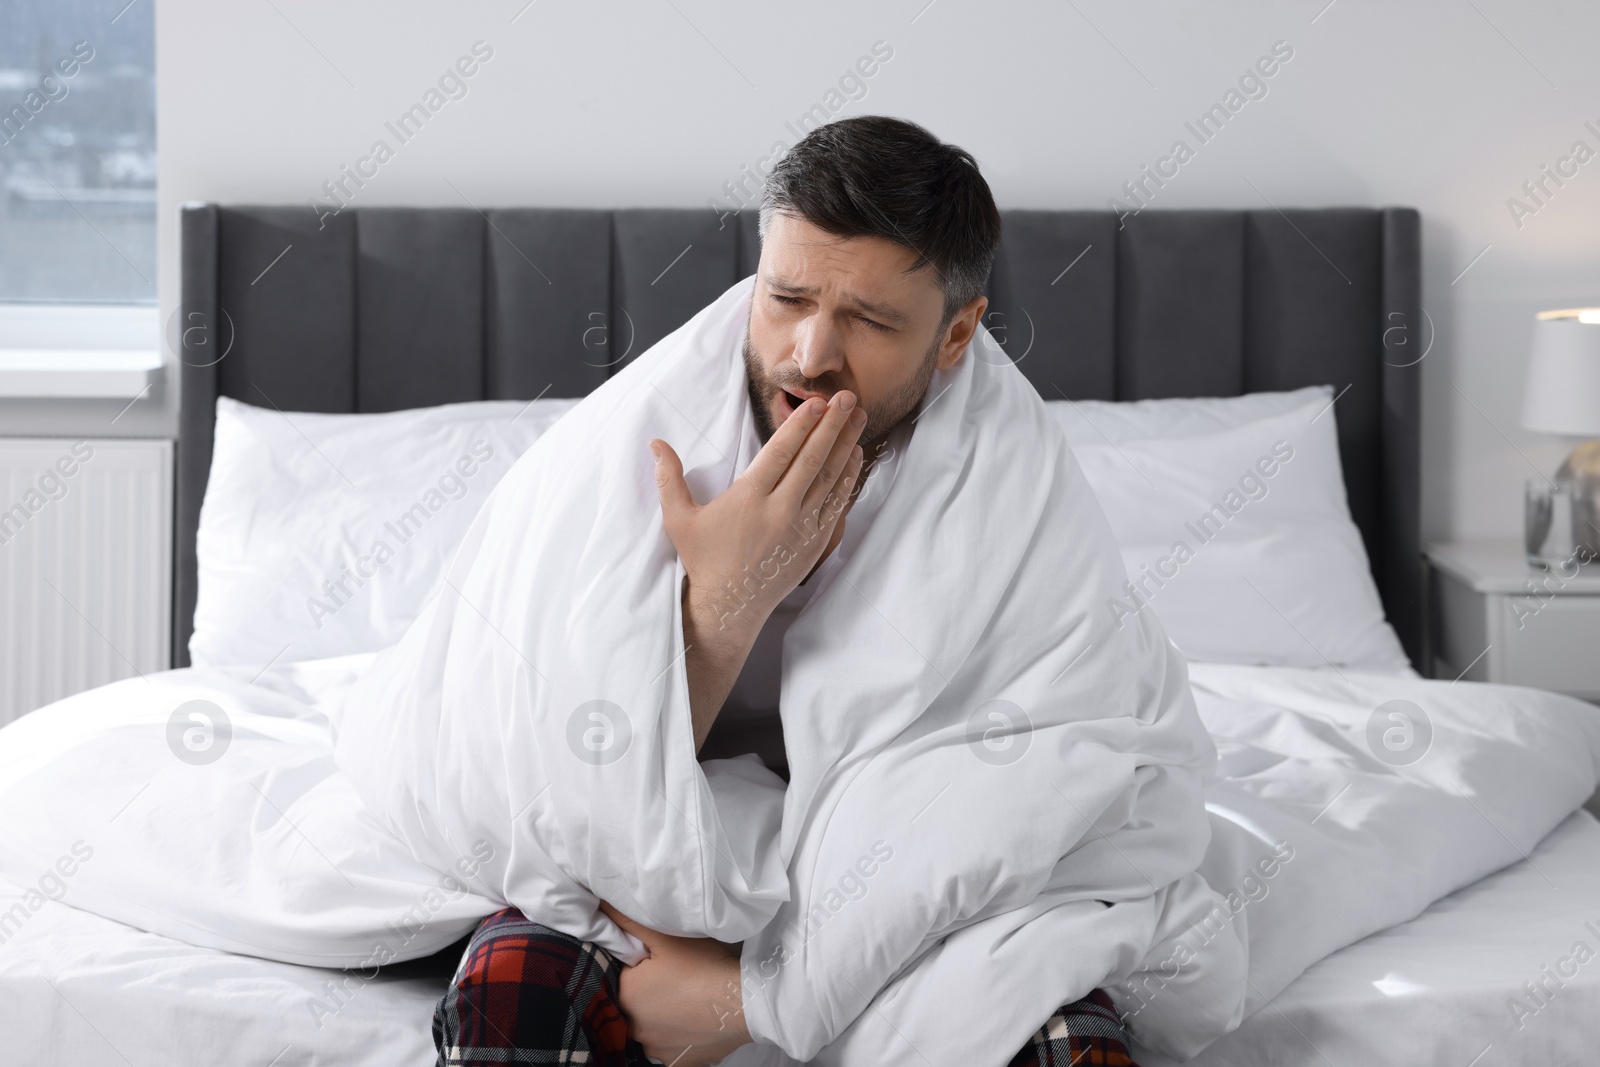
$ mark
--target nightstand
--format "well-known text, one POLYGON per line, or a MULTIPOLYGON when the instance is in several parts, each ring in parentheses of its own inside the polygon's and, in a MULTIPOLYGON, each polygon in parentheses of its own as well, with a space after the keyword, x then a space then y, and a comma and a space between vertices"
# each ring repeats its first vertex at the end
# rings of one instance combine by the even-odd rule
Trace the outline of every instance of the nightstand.
POLYGON ((1520 543, 1503 540, 1430 544, 1425 553, 1428 563, 1429 666, 1432 677, 1524 685, 1558 691, 1600 703, 1600 561, 1566 572, 1533 568, 1526 563, 1520 543))

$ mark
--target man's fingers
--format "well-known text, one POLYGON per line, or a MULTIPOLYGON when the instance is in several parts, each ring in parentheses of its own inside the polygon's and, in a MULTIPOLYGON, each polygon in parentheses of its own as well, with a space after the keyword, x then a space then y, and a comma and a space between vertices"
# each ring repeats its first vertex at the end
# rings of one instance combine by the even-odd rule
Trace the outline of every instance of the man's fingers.
POLYGON ((866 422, 866 412, 858 407, 844 421, 844 427, 834 440, 821 469, 803 496, 801 506, 805 515, 813 513, 842 478, 855 451, 860 449, 857 440, 866 422))
POLYGON ((640 924, 618 911, 608 902, 601 900, 599 904, 599 910, 625 931, 633 933, 642 928, 640 924))
POLYGON ((650 443, 651 450, 655 457, 655 474, 665 521, 669 527, 674 526, 678 514, 697 506, 685 480, 681 461, 670 445, 659 439, 652 439, 650 443))
POLYGON ((850 494, 858 484, 864 459, 859 446, 854 446, 849 458, 845 460, 845 469, 838 471, 838 480, 823 503, 839 517, 834 524, 834 529, 827 539, 827 547, 821 551, 825 561, 845 538, 845 510, 850 502, 850 494))
POLYGON ((654 943, 659 935, 656 931, 634 920, 618 911, 606 901, 600 901, 598 909, 625 932, 632 935, 645 944, 648 956, 653 955, 656 947, 654 943))
POLYGON ((839 462, 859 435, 860 426, 851 423, 857 411, 862 410, 855 402, 847 411, 842 402, 843 394, 836 394, 822 418, 806 439, 800 450, 773 492, 786 495, 795 505, 800 507, 818 485, 825 491, 835 479, 838 470, 828 471, 829 462, 842 438, 848 440, 839 462))
POLYGON ((859 446, 852 445, 843 469, 825 490, 820 479, 815 488, 816 494, 814 504, 809 496, 806 508, 801 514, 801 520, 806 530, 815 530, 815 536, 828 536, 829 540, 819 559, 825 559, 842 538, 843 516, 850 503, 851 493, 859 477, 863 459, 859 446))
POLYGON ((779 426, 748 467, 744 475, 749 480, 752 487, 764 494, 770 494, 798 455, 808 435, 822 418, 827 408, 822 400, 813 398, 808 400, 779 426))

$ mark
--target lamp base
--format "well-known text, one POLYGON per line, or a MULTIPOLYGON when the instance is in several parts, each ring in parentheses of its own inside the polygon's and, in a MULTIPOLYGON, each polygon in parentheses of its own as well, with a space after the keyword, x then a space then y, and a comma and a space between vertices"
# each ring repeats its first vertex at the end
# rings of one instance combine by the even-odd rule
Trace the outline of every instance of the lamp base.
POLYGON ((1592 560, 1600 556, 1600 438, 1579 443, 1566 458, 1556 473, 1554 481, 1557 486, 1571 488, 1574 496, 1574 539, 1581 551, 1581 559, 1592 560))

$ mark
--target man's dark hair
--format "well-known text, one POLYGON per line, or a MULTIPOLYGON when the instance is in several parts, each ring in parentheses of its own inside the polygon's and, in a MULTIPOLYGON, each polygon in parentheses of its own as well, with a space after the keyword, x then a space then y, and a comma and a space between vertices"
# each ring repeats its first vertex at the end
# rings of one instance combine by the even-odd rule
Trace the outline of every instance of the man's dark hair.
POLYGON ((1001 222, 991 192, 970 152, 942 142, 918 124, 880 115, 841 119, 811 131, 776 164, 766 180, 758 230, 764 240, 773 212, 794 214, 833 235, 845 238, 867 236, 888 239, 919 254, 911 272, 931 265, 938 274, 945 298, 941 329, 972 299, 981 295, 989 275, 1000 236, 1001 222))

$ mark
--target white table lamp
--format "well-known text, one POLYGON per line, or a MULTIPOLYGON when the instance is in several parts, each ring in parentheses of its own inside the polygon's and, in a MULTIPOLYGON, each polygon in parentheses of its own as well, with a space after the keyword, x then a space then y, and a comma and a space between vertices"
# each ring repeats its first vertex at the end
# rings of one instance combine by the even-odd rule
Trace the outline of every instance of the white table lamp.
POLYGON ((1590 438, 1577 444, 1555 475, 1555 487, 1572 492, 1576 540, 1592 554, 1600 549, 1600 529, 1595 528, 1600 517, 1600 307, 1546 311, 1537 314, 1526 380, 1522 424, 1528 430, 1569 437, 1590 438))

